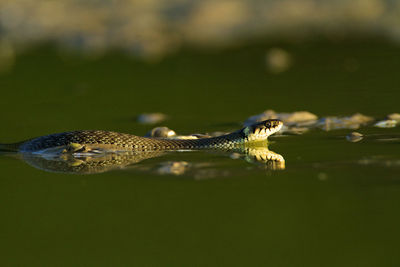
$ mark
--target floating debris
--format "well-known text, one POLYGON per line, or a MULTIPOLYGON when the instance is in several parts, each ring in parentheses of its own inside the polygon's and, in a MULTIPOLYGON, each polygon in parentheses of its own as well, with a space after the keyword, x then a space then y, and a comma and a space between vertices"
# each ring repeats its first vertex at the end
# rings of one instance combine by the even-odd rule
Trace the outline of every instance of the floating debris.
POLYGON ((283 125, 282 130, 281 128, 280 132, 283 132, 287 134, 295 135, 299 135, 303 134, 311 129, 310 127, 298 127, 292 126, 290 127, 283 125))
POLYGON ((393 113, 388 115, 387 115, 386 119, 390 120, 394 120, 398 122, 400 122, 400 114, 398 113, 393 113))
POLYGON ((277 114, 279 119, 281 119, 284 123, 289 124, 295 124, 299 126, 311 125, 317 122, 318 117, 314 114, 307 111, 295 111, 297 112, 289 113, 279 113, 277 114))
POLYGON ((381 128, 391 128, 396 127, 397 123, 397 121, 395 120, 381 120, 383 121, 379 121, 373 125, 376 127, 381 128))
POLYGON ((373 117, 367 116, 360 113, 355 113, 355 114, 349 117, 345 117, 349 122, 353 123, 357 123, 363 125, 364 123, 364 125, 373 121, 374 119, 373 117))
POLYGON ((354 114, 354 115, 346 117, 329 117, 323 118, 318 121, 317 126, 318 127, 326 131, 328 131, 338 129, 357 129, 361 127, 362 125, 366 125, 374 120, 374 118, 358 113, 354 114))
POLYGON ((160 168, 157 169, 157 173, 160 174, 167 175, 165 174, 181 175, 185 173, 189 166, 189 163, 185 161, 171 161, 167 162, 164 162, 162 163, 160 168))
POLYGON ((175 131, 172 130, 167 127, 163 126, 164 127, 156 127, 152 129, 152 130, 147 133, 146 133, 145 137, 161 137, 166 138, 176 136, 176 135, 175 131))
POLYGON ((291 66, 292 64, 292 58, 290 54, 285 50, 281 48, 272 48, 267 52, 266 57, 266 63, 268 70, 272 73, 276 74, 287 71, 291 66))
POLYGON ((139 115, 138 114, 137 120, 139 123, 146 124, 155 124, 164 121, 167 117, 168 116, 162 113, 144 113, 139 115))
POLYGON ((362 140, 364 136, 363 134, 357 132, 353 132, 349 134, 346 137, 347 140, 351 142, 358 142, 362 140))

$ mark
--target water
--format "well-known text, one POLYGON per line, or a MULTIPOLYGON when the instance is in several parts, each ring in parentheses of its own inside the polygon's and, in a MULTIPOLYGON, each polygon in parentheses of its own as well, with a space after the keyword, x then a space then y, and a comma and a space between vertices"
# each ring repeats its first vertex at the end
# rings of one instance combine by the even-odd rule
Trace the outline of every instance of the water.
MULTIPOLYGON (((1 176, 0 183, 0 235, 2 247, 1 265, 55 266, 88 265, 93 266, 128 265, 175 266, 202 265, 343 266, 395 266, 399 264, 398 247, 400 217, 397 212, 400 196, 399 128, 381 129, 369 126, 357 130, 367 136, 358 143, 347 142, 345 136, 353 130, 344 129, 327 132, 316 129, 302 135, 288 135, 272 137, 268 148, 282 155, 286 162, 284 170, 270 170, 260 163, 231 158, 229 153, 188 152, 168 154, 146 160, 130 167, 92 175, 77 175, 43 171, 12 157, 0 157, 1 176), (157 171, 165 162, 184 161, 191 165, 183 175, 163 175, 157 171)), ((273 44, 287 50, 293 58, 293 66, 280 74, 269 73, 265 65, 265 53, 272 45, 262 44, 216 52, 186 51, 152 64, 129 58, 116 51, 98 59, 83 58, 78 55, 61 53, 47 46, 28 51, 18 57, 14 69, 2 74, 0 80, 2 98, 0 139, 3 143, 20 141, 31 137, 74 129, 104 129, 143 135, 154 126, 138 124, 134 117, 145 112, 162 112, 170 116, 163 124, 182 134, 236 130, 247 117, 269 109, 285 112, 308 110, 320 116, 342 116, 360 112, 380 119, 391 112, 398 112, 400 48, 382 41, 358 40, 345 43, 318 42, 305 45, 273 44), (350 61, 354 66, 349 69, 346 64, 350 61)))

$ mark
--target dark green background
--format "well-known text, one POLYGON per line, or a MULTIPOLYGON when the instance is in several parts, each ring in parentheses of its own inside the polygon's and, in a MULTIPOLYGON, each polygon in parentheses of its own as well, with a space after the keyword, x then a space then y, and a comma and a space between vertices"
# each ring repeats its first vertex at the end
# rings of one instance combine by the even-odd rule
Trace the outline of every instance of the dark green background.
MULTIPOLYGON (((198 169, 181 176, 160 176, 151 171, 130 170, 83 176, 50 173, 35 169, 16 159, 2 156, 0 160, 1 175, 0 184, 0 262, 2 266, 259 266, 399 266, 398 249, 400 217, 398 213, 400 186, 399 130, 370 128, 360 129, 368 137, 360 143, 348 143, 344 137, 350 130, 326 132, 314 130, 304 135, 273 138, 270 148, 286 158, 286 170, 273 172, 241 160, 232 160, 226 155, 202 153, 185 153, 148 160, 140 164, 154 166, 167 160, 183 160, 193 163, 213 163, 208 169, 213 175, 207 179, 195 179, 198 169), (370 164, 359 164, 367 158, 370 164), (384 137, 396 137, 388 141, 384 137)), ((338 116, 359 112, 378 118, 399 111, 400 83, 400 47, 381 40, 357 39, 340 42, 318 41, 299 44, 258 42, 254 45, 211 51, 185 49, 158 62, 151 63, 132 58, 121 52, 110 52, 99 58, 64 52, 49 46, 42 46, 20 54, 13 69, 0 75, 1 101, 0 119, 1 123, 0 139, 3 143, 20 141, 35 136, 75 129, 104 129, 143 135, 152 127, 137 124, 134 116, 146 112, 163 112, 170 117, 164 124, 182 134, 237 129, 248 116, 270 109, 285 112, 307 110, 321 116, 333 115, 338 116), (292 55, 294 64, 287 72, 275 75, 268 72, 265 63, 266 51, 272 47, 282 47, 292 55), (358 62, 359 68, 351 73, 345 67, 348 60, 358 62)))

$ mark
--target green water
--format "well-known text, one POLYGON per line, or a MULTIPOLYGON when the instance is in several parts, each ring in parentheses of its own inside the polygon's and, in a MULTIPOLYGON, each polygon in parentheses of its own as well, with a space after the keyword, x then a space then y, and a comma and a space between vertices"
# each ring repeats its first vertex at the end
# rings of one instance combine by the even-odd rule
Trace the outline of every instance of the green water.
MULTIPOLYGON (((131 168, 92 175, 74 175, 48 172, 34 168, 20 160, 10 157, 0 156, 0 214, 1 266, 311 266, 398 266, 400 262, 398 251, 399 229, 400 179, 399 128, 383 129, 367 127, 358 130, 368 136, 359 143, 350 143, 344 138, 351 130, 324 131, 314 130, 301 136, 283 136, 271 138, 270 149, 282 155, 286 161, 286 169, 279 171, 267 170, 263 165, 230 158, 229 154, 196 152, 176 153, 144 161, 131 168), (197 167, 180 176, 156 174, 155 168, 165 161, 186 161, 197 167)), ((214 52, 186 50, 156 63, 146 63, 117 52, 111 52, 101 58, 93 59, 71 53, 64 53, 47 46, 28 51, 17 57, 14 69, 0 75, 1 100, 0 119, 2 123, 0 139, 3 143, 20 141, 35 136, 75 129, 102 129, 143 135, 153 127, 136 123, 135 116, 145 112, 163 112, 170 117, 163 124, 182 134, 197 132, 227 131, 239 128, 246 118, 268 109, 284 112, 307 110, 320 116, 335 115, 351 115, 357 111, 380 119, 390 113, 399 112, 400 82, 400 47, 381 41, 359 40, 341 43, 319 42, 308 44, 281 44, 294 58, 293 67, 286 72, 276 75, 268 73, 265 66, 265 53, 271 44, 261 44, 214 52), (358 62, 358 69, 350 71, 344 67, 349 60, 358 62)))

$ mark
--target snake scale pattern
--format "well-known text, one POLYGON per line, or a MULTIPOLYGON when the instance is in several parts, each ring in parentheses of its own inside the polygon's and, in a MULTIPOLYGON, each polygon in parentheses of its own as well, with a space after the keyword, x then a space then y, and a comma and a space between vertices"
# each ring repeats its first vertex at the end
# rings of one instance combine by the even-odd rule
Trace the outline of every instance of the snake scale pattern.
POLYGON ((193 139, 184 140, 163 138, 141 137, 129 134, 106 131, 95 131, 89 130, 65 132, 38 137, 18 143, 12 144, 4 144, 0 145, 0 150, 27 153, 71 146, 73 143, 73 149, 78 150, 85 150, 102 149, 118 151, 161 151, 174 150, 197 149, 229 149, 255 141, 267 140, 268 136, 280 130, 282 123, 280 120, 267 120, 252 125, 231 133, 217 137, 193 139))

